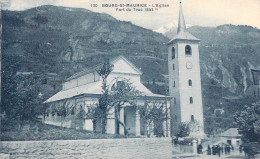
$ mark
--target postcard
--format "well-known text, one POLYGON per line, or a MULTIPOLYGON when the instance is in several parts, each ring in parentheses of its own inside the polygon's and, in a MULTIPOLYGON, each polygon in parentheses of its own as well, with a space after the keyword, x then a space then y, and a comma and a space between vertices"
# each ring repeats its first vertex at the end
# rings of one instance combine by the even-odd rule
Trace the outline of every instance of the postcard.
POLYGON ((1 8, 1 130, 1 158, 102 158, 106 159, 139 158, 257 158, 260 156, 260 31, 260 1, 255 0, 129 0, 0 0, 1 8))

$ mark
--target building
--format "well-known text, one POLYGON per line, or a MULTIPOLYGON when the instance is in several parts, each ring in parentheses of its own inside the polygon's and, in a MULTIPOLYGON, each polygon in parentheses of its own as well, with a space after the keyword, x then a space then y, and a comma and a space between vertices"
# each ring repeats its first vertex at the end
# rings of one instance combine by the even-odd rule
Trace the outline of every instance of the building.
POLYGON ((238 133, 238 129, 236 128, 231 128, 227 130, 220 134, 219 137, 221 137, 221 141, 222 141, 227 144, 231 145, 235 147, 239 147, 242 143, 241 137, 242 139, 242 137, 243 136, 238 133))
MULTIPOLYGON (((154 136, 152 135, 161 136, 170 136, 170 97, 156 94, 153 93, 149 90, 141 83, 140 78, 142 72, 123 56, 118 56, 109 61, 113 65, 113 69, 107 78, 107 83, 110 91, 112 92, 115 85, 120 85, 124 84, 126 80, 141 93, 141 94, 134 99, 134 101, 125 103, 119 113, 120 121, 116 120, 115 109, 111 109, 107 118, 106 133, 113 134, 126 134, 127 129, 127 135, 131 135, 138 136, 143 135, 154 136), (160 119, 163 120, 153 120, 148 123, 147 120, 139 110, 147 105, 152 108, 154 102, 162 106, 164 112, 160 119), (124 128, 119 122, 121 122, 126 126, 124 128)), ((48 105, 47 115, 43 119, 45 123, 55 125, 73 128, 89 130, 90 131, 101 132, 101 120, 87 115, 89 113, 91 113, 93 107, 97 106, 100 97, 102 93, 102 79, 97 71, 104 65, 102 64, 87 69, 86 70, 75 74, 69 78, 62 85, 62 90, 44 102, 48 105), (83 109, 85 115, 84 115, 79 118, 75 117, 76 111, 72 111, 63 118, 59 111, 54 110, 62 107, 66 107, 66 110, 74 107, 77 109, 83 109)))
POLYGON ((191 132, 191 136, 196 137, 204 137, 203 111, 202 101, 201 84, 200 70, 199 51, 199 39, 187 32, 184 18, 182 8, 181 2, 180 1, 179 19, 177 33, 168 43, 168 59, 169 81, 169 95, 173 97, 171 103, 172 129, 173 134, 176 134, 178 130, 176 129, 181 122, 193 122, 195 121, 199 123, 197 127, 191 132))

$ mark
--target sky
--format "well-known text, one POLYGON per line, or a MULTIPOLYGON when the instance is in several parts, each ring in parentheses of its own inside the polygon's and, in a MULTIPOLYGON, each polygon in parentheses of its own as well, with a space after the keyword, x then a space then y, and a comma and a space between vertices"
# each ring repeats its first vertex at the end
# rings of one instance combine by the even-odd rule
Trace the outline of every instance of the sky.
MULTIPOLYGON (((23 10, 42 5, 50 4, 51 5, 71 7, 81 8, 85 8, 95 12, 106 13, 120 20, 131 21, 132 23, 149 29, 156 30, 171 26, 175 26, 178 19, 179 5, 179 0, 8 0, 10 1, 2 5, 3 9, 14 10, 23 10), (103 3, 104 4, 166 4, 170 6, 168 7, 160 8, 155 11, 132 11, 130 12, 124 11, 118 12, 115 8, 107 7, 101 7, 103 3), (98 7, 91 7, 91 4, 98 4, 98 7)), ((194 25, 205 26, 216 26, 224 24, 245 25, 250 25, 254 27, 260 28, 260 0, 182 0, 182 5, 185 19, 186 23, 190 26, 194 25)), ((7 0, 0 0, 0 1, 9 1, 7 0)))

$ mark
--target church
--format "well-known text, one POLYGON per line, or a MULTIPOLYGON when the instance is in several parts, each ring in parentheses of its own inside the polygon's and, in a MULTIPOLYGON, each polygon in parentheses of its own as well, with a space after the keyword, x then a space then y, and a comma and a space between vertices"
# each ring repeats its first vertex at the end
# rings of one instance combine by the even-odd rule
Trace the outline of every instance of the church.
MULTIPOLYGON (((136 66, 123 56, 118 56, 110 61, 114 68, 107 78, 107 82, 111 92, 114 86, 121 83, 128 79, 130 83, 143 94, 137 98, 135 102, 139 106, 144 107, 149 103, 157 102, 163 105, 164 116, 160 118, 164 120, 152 120, 148 125, 147 120, 143 115, 138 107, 127 102, 120 111, 120 119, 126 127, 119 124, 115 117, 115 110, 112 109, 107 119, 106 133, 113 134, 120 134, 125 135, 127 129, 127 134, 138 136, 172 136, 177 134, 180 123, 192 123, 190 137, 204 138, 203 109, 202 100, 200 71, 199 50, 199 39, 187 32, 181 4, 180 1, 179 18, 177 33, 168 43, 168 61, 169 83, 169 96, 154 94, 141 83, 140 77, 142 73, 136 66)), ((69 78, 62 85, 62 90, 44 102, 49 106, 47 115, 44 119, 45 124, 62 125, 66 127, 74 127, 78 129, 83 129, 97 132, 101 132, 101 122, 95 119, 85 116, 81 119, 80 124, 75 124, 75 114, 69 114, 63 122, 61 115, 55 113, 51 113, 51 109, 58 105, 64 105, 64 101, 68 105, 75 105, 82 108, 87 114, 93 105, 97 105, 102 91, 102 80, 100 76, 97 72, 101 65, 86 69, 85 71, 77 73, 69 78)), ((150 106, 150 108, 155 106, 150 106)))
MULTIPOLYGON (((134 99, 133 103, 131 102, 125 103, 120 110, 120 122, 124 123, 125 128, 116 120, 115 109, 111 109, 108 114, 106 128, 106 133, 111 134, 117 134, 126 135, 126 129, 127 131, 127 135, 140 136, 170 136, 170 97, 153 93, 149 90, 141 83, 140 78, 142 72, 127 59, 123 56, 117 56, 109 61, 113 66, 112 72, 107 77, 107 84, 110 92, 112 92, 115 85, 121 85, 127 81, 141 94, 134 99), (158 107, 162 112, 163 116, 161 116, 157 119, 153 119, 147 123, 147 118, 144 113, 139 111, 146 106, 146 111, 153 110, 154 107, 158 107)), ((73 107, 77 109, 82 108, 87 115, 92 107, 98 104, 100 96, 102 93, 102 79, 98 73, 98 71, 102 65, 101 64, 72 75, 67 81, 62 84, 62 90, 44 102, 48 105, 47 115, 44 118, 44 123, 53 125, 86 130, 98 132, 102 132, 101 125, 101 121, 92 117, 85 115, 78 119, 75 116, 76 112, 73 112, 67 115, 65 119, 60 115, 59 111, 54 111, 62 107, 66 107, 66 109, 73 107)))

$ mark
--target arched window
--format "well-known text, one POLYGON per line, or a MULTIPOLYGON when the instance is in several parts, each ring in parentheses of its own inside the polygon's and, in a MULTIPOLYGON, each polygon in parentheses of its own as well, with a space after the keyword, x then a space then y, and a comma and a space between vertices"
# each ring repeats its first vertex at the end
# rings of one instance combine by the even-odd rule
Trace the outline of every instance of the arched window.
POLYGON ((185 55, 192 55, 191 48, 191 46, 190 45, 186 45, 185 48, 185 55))
POLYGON ((192 80, 189 80, 188 83, 189 86, 192 86, 192 80))
POLYGON ((177 121, 177 115, 175 115, 175 121, 177 121))
POLYGON ((190 97, 190 104, 193 104, 193 97, 190 97))
POLYGON ((194 119, 194 115, 191 115, 191 120, 193 123, 194 119))
POLYGON ((175 65, 173 63, 173 70, 175 70, 175 65))
POLYGON ((175 59, 175 49, 176 48, 172 47, 172 59, 175 59))
POLYGON ((173 87, 175 87, 175 82, 174 80, 173 87))
POLYGON ((174 99, 174 104, 178 103, 177 102, 175 96, 174 99))

